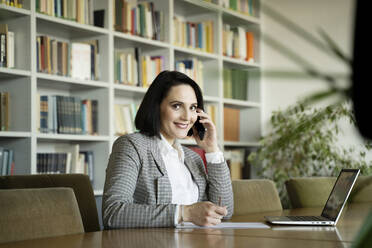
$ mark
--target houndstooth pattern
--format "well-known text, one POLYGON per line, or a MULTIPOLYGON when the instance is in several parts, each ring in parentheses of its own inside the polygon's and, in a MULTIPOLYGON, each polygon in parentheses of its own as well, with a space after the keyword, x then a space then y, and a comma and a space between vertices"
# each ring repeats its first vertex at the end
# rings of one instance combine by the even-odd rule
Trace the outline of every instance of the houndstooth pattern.
MULTIPOLYGON (((174 226, 174 221, 176 205, 171 203, 172 195, 171 185, 156 141, 157 137, 149 137, 140 133, 135 133, 120 137, 115 141, 106 171, 106 179, 104 189, 102 208, 104 225, 106 229, 113 228, 146 227, 169 227, 174 226)), ((218 204, 218 197, 221 197, 223 206, 227 206, 228 212, 227 218, 231 218, 233 211, 233 195, 229 171, 226 162, 218 164, 208 164, 208 175, 206 175, 203 162, 199 155, 190 149, 183 147, 185 155, 185 163, 189 170, 199 189, 199 197, 198 201, 210 201, 218 204)))

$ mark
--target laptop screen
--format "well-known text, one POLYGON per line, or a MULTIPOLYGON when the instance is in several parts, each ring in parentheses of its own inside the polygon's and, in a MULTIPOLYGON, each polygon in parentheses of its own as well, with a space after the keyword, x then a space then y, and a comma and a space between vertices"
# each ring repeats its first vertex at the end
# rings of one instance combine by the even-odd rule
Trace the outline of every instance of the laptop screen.
POLYGON ((322 213, 322 216, 334 221, 336 220, 346 201, 350 192, 359 173, 359 169, 343 169, 340 173, 339 177, 338 177, 336 182, 328 199, 322 213))

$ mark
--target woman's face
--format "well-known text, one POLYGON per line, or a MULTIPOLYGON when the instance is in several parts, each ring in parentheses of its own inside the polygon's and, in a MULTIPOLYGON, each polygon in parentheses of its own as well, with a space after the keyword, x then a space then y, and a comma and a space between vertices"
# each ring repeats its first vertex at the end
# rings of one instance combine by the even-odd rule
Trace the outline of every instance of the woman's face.
POLYGON ((163 100, 160 105, 160 131, 163 136, 167 139, 170 144, 173 144, 175 139, 185 138, 188 132, 195 122, 197 118, 197 112, 196 114, 197 104, 197 100, 196 95, 192 87, 185 84, 180 84, 182 85, 173 86, 169 91, 167 96, 163 100))

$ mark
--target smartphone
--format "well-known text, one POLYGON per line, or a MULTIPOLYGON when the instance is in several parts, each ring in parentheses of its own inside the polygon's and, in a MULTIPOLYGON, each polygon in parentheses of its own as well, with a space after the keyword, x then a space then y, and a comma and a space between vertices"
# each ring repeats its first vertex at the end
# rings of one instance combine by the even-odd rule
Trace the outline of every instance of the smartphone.
POLYGON ((197 119, 197 120, 194 125, 196 128, 198 135, 201 141, 202 140, 203 140, 205 133, 205 129, 203 125, 199 122, 200 118, 199 116, 197 119))

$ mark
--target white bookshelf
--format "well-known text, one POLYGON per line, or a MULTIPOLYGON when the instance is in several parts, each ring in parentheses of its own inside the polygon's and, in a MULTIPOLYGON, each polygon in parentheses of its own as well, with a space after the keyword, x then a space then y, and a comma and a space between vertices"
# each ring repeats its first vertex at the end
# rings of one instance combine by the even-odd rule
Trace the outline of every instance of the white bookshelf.
MULTIPOLYGON (((96 194, 102 194, 105 176, 105 171, 112 145, 117 137, 115 133, 114 104, 121 103, 140 103, 147 89, 133 86, 114 84, 114 50, 130 47, 140 47, 145 54, 160 54, 165 56, 165 69, 174 70, 174 64, 176 60, 195 57, 202 61, 204 66, 204 94, 206 103, 216 105, 218 137, 221 148, 229 147, 254 147, 259 145, 261 112, 260 94, 261 88, 259 73, 260 65, 259 53, 260 41, 259 37, 260 23, 259 18, 247 16, 224 8, 217 4, 196 0, 153 0, 155 8, 164 11, 166 32, 165 41, 156 41, 115 31, 113 27, 113 1, 105 1, 95 0, 95 9, 105 9, 104 28, 96 27, 35 12, 35 0, 25 1, 24 9, 20 9, 0 4, 0 23, 7 23, 10 30, 14 32, 16 42, 15 69, 0 68, 0 91, 10 91, 11 99, 11 114, 10 131, 0 133, 0 146, 11 148, 15 150, 15 174, 36 174, 36 152, 55 152, 57 147, 61 145, 79 144, 82 150, 93 150, 95 162, 93 187, 96 194), (67 41, 76 41, 98 39, 100 54, 100 81, 81 80, 36 72, 36 39, 37 35, 46 35, 67 41), (75 135, 39 133, 37 129, 38 116, 36 104, 38 94, 66 95, 98 100, 99 135, 75 135), (182 16, 191 21, 199 21, 210 19, 214 20, 214 53, 208 53, 193 49, 173 45, 173 19, 175 15, 182 16), (243 26, 255 33, 255 64, 222 56, 222 27, 224 23, 243 26), (252 71, 253 76, 249 80, 247 101, 223 98, 223 68, 238 68, 252 71), (240 109, 240 142, 223 141, 223 106, 240 109)), ((184 144, 195 145, 195 141, 187 140, 184 144)))

